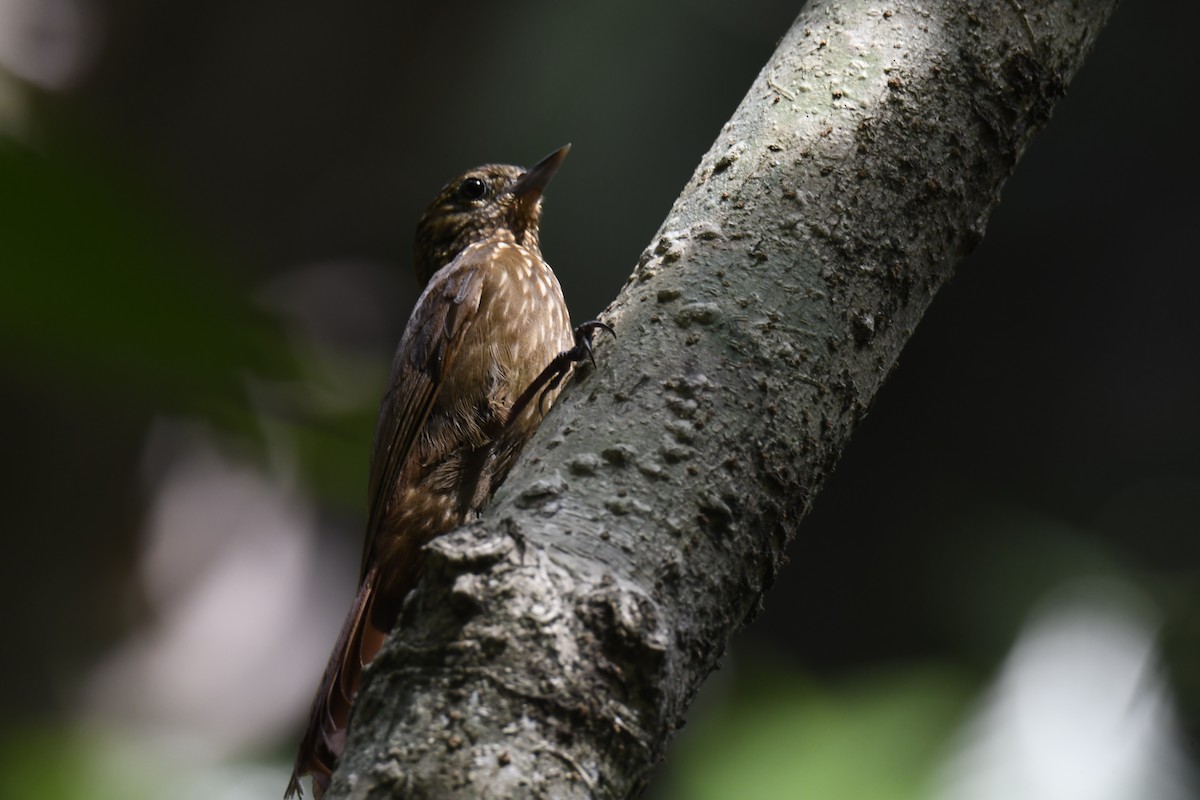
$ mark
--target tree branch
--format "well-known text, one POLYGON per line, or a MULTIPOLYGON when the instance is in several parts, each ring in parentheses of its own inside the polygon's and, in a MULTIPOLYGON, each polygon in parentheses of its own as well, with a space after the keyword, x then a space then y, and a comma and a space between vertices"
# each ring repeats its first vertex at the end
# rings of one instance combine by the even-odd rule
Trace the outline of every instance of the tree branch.
POLYGON ((810 2, 704 158, 606 318, 620 334, 597 343, 598 371, 581 370, 480 522, 434 541, 426 550, 423 581, 407 602, 397 631, 370 669, 355 710, 347 749, 330 798, 624 798, 640 789, 732 633, 755 614, 801 518, 936 291, 979 240, 1003 184, 1034 131, 1041 127, 1115 5, 1115 0, 989 2, 810 2))

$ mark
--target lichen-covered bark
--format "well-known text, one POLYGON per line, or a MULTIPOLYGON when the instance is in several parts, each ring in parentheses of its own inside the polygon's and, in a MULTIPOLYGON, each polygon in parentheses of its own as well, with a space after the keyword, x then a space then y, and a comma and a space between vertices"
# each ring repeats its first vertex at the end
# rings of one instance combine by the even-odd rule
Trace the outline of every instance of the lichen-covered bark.
POLYGON ((732 633, 754 615, 811 500, 939 287, 982 236, 986 219, 1027 141, 1046 120, 1116 0, 974 2, 829 0, 809 3, 699 167, 605 318, 617 328, 619 339, 600 338, 597 370, 582 369, 481 521, 430 544, 423 576, 385 650, 371 668, 352 721, 348 746, 331 798, 624 798, 640 789, 732 633))

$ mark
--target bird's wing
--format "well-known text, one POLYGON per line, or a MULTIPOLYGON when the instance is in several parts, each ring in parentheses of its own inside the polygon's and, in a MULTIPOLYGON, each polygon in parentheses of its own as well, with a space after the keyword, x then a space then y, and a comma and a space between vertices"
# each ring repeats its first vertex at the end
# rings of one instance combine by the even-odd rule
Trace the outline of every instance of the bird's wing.
POLYGON ((343 749, 347 721, 363 667, 373 659, 387 632, 376 628, 371 619, 379 582, 378 568, 370 564, 371 549, 403 469, 411 455, 448 371, 454 369, 454 361, 478 310, 482 294, 485 272, 472 262, 457 265, 437 274, 418 302, 395 356, 389 386, 381 406, 371 464, 369 492, 369 519, 359 591, 334 648, 314 701, 285 798, 300 794, 300 775, 313 775, 314 794, 319 797, 329 785, 331 773, 343 749))
POLYGON ((475 319, 483 293, 487 269, 490 248, 473 247, 465 251, 448 266, 436 274, 417 303, 394 359, 389 386, 381 405, 371 461, 368 502, 369 515, 360 578, 365 576, 376 537, 386 515, 397 483, 440 392, 443 376, 454 370, 456 357, 475 319))

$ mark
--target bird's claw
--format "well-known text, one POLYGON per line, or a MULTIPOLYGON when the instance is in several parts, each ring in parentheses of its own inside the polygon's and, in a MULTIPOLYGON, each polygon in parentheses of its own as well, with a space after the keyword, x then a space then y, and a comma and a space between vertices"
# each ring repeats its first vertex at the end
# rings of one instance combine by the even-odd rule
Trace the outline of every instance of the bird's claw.
POLYGON ((604 330, 615 337, 615 331, 611 326, 598 320, 591 320, 581 324, 574 329, 574 336, 575 346, 567 352, 569 360, 573 363, 580 361, 586 356, 595 368, 596 366, 593 349, 593 338, 597 330, 604 330))
POLYGON ((597 330, 604 330, 615 336, 615 331, 611 326, 598 320, 591 320, 580 324, 574 330, 574 346, 568 350, 560 352, 522 394, 510 409, 508 419, 513 420, 519 415, 533 398, 537 395, 539 412, 545 413, 544 402, 547 394, 558 387, 570 371, 572 366, 586 358, 595 366, 593 347, 593 339, 597 330))
POLYGON ((574 329, 574 347, 560 353, 547 368, 551 378, 540 393, 538 405, 540 413, 545 414, 544 401, 547 394, 558 387, 570 371, 571 366, 587 358, 595 368, 593 341, 596 330, 604 330, 615 336, 615 332, 611 326, 598 320, 590 320, 581 324, 574 329))

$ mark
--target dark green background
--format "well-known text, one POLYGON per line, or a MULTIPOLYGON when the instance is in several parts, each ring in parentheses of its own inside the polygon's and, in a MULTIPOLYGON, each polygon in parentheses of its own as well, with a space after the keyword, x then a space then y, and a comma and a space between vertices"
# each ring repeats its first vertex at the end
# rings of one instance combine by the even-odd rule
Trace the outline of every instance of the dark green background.
MULTIPOLYGON (((55 93, 27 87, 27 128, 0 141, 0 417, 3 421, 5 659, 0 667, 0 759, 32 770, 70 758, 54 733, 71 726, 80 684, 100 656, 144 618, 133 573, 147 496, 139 474, 148 428, 160 416, 205 418, 252 457, 262 452, 263 431, 244 384, 247 375, 292 386, 308 369, 289 316, 264 309, 263 288, 311 263, 349 263, 343 281, 393 312, 373 323, 331 291, 313 313, 320 344, 382 375, 416 294, 408 259, 415 218, 445 179, 486 160, 529 164, 568 140, 575 147, 548 195, 542 242, 578 320, 595 315, 614 297, 676 195, 797 11, 784 2, 455 3, 110 0, 96 5, 100 49, 73 85, 55 93)), ((1162 621, 1158 644, 1187 738, 1200 730, 1200 463, 1197 202, 1195 4, 1142 0, 1124 3, 1011 181, 980 245, 937 299, 818 501, 759 620, 739 637, 654 789, 656 797, 730 797, 721 780, 750 791, 751 779, 786 783, 743 796, 792 796, 787 781, 755 739, 846 743, 805 750, 805 778, 841 796, 915 796, 937 749, 990 677, 1045 592, 1076 576, 1109 575, 1139 589, 1162 621), (885 789, 843 783, 869 751, 891 753, 900 765, 869 772, 885 789)), ((317 415, 270 408, 302 454, 302 478, 352 560, 362 508, 375 399, 349 410, 317 415)), ((247 756, 284 762, 291 737, 247 756)))

